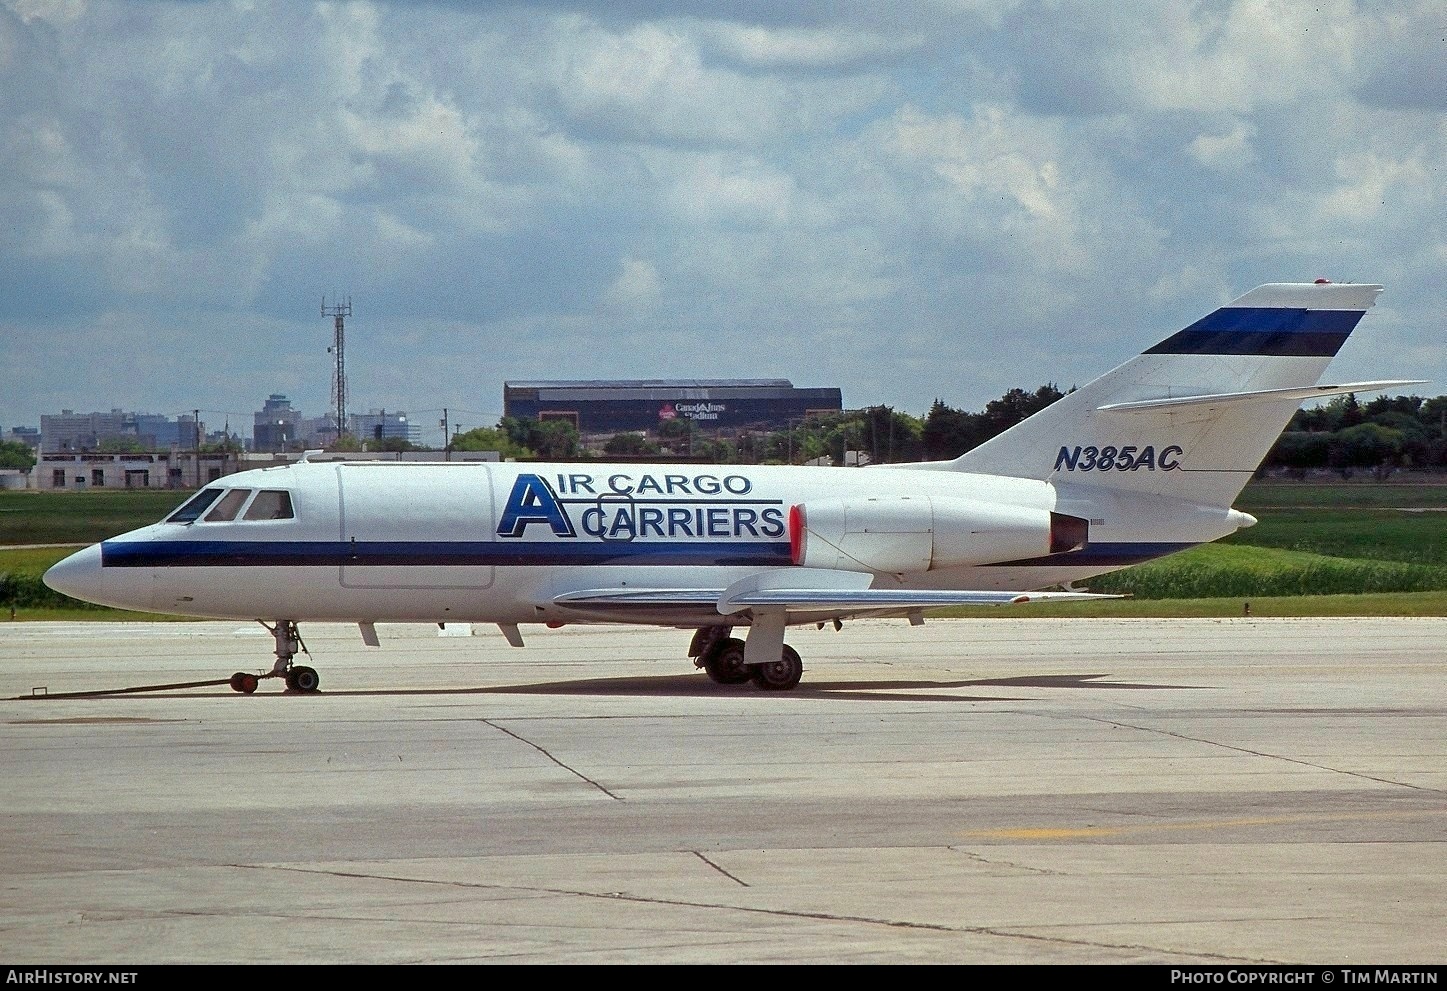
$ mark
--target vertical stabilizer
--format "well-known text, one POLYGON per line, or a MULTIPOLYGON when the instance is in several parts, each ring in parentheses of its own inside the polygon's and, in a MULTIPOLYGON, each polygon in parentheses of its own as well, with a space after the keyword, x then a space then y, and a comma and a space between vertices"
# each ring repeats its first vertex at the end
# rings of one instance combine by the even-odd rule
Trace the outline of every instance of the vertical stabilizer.
POLYGON ((947 465, 949 469, 1095 486, 1184 498, 1203 505, 1229 506, 1256 469, 1382 288, 1374 284, 1265 284, 1212 313, 947 465))

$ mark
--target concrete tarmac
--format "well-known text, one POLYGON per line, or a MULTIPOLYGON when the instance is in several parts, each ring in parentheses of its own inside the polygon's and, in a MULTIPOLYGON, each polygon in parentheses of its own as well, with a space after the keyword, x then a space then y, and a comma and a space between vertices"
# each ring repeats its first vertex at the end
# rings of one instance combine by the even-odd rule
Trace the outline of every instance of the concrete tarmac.
POLYGON ((270 669, 271 636, 248 623, 0 623, 0 958, 10 964, 317 963, 449 963, 1444 964, 1447 952, 1447 619, 1062 620, 1001 618, 981 621, 870 621, 789 632, 806 665, 802 685, 788 694, 713 685, 684 658, 688 632, 598 627, 526 630, 528 649, 510 648, 495 630, 381 625, 382 648, 365 648, 354 626, 302 625, 322 692, 288 695, 274 678, 249 697, 215 686, 72 698, 60 694, 213 680, 270 669))

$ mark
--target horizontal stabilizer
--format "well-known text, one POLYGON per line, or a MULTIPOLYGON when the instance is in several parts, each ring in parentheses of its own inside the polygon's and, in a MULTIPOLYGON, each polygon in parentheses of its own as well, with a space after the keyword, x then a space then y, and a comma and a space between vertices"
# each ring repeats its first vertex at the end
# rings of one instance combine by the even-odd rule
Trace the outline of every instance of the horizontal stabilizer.
POLYGON ((1240 392, 1160 398, 1102 405, 1096 408, 1102 412, 1139 412, 1144 411, 1169 412, 1176 408, 1274 402, 1288 400, 1304 401, 1329 396, 1383 391, 1408 386, 1426 384, 1425 380, 1388 380, 1386 381, 1350 383, 1339 385, 1322 385, 1240 392))

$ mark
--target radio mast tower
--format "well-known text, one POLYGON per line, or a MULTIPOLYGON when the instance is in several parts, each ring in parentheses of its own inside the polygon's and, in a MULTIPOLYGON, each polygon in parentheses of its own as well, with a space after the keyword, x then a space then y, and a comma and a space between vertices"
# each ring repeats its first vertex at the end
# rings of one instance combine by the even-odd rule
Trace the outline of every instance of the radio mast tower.
POLYGON ((328 308, 323 295, 322 302, 322 315, 334 317, 334 343, 328 350, 335 355, 335 371, 331 394, 338 440, 346 433, 346 411, 347 393, 344 350, 344 319, 353 312, 350 297, 343 303, 339 302, 328 308))

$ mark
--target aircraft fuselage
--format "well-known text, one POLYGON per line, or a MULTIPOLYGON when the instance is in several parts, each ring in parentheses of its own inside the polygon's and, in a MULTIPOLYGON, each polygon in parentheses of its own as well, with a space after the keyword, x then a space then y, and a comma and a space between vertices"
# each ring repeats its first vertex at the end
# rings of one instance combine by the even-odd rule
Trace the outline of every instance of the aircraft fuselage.
MULTIPOLYGON (((794 507, 838 503, 857 506, 912 499, 1070 515, 1090 522, 1086 544, 1055 555, 1033 532, 1006 540, 995 559, 960 565, 930 561, 927 547, 918 570, 876 573, 874 587, 927 589, 1037 589, 1081 579, 1228 535, 1249 520, 1241 514, 1165 498, 1016 478, 886 468, 851 469, 775 466, 657 466, 632 464, 408 463, 305 463, 238 473, 208 487, 223 493, 186 522, 162 522, 110 539, 80 555, 60 582, 86 572, 85 598, 115 606, 174 614, 224 618, 284 617, 303 620, 529 623, 578 620, 580 609, 554 606, 553 596, 582 587, 719 589, 763 568, 794 568, 790 513, 794 507), (290 516, 247 520, 248 508, 286 492, 290 516), (235 509, 217 513, 229 497, 235 509)), ((610 621, 695 625, 724 622, 716 608, 696 607, 599 615, 610 621)), ((866 522, 897 540, 903 529, 890 521, 866 522)), ((978 535, 957 534, 966 545, 978 535)))

